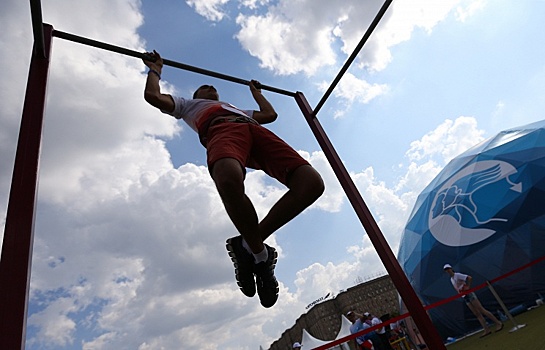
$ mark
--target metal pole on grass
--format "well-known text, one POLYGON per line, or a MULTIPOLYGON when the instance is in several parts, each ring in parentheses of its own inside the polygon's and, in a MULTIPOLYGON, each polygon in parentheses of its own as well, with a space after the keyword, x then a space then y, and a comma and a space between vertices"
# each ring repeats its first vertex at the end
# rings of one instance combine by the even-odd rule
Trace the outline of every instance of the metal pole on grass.
POLYGON ((526 324, 519 325, 509 311, 497 293, 494 288, 489 281, 486 281, 487 284, 490 290, 502 308, 504 312, 511 321, 512 322, 514 326, 509 332, 513 332, 526 326, 526 324))

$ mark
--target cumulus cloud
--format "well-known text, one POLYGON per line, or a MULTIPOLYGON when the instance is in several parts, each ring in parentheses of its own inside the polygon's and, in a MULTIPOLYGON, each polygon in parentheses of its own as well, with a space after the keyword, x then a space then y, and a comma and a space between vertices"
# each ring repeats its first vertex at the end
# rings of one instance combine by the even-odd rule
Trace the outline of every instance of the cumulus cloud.
MULTIPOLYGON (((344 106, 333 112, 335 119, 342 117, 351 109, 354 103, 361 104, 366 104, 375 98, 388 92, 389 88, 386 84, 369 83, 365 79, 361 79, 355 76, 351 73, 347 72, 343 76, 339 83, 333 91, 333 95, 341 99, 343 102, 338 104, 344 106)), ((320 89, 325 92, 329 87, 330 82, 322 82, 319 86, 320 89)))
MULTIPOLYGON (((249 53, 260 60, 261 66, 281 75, 289 75, 301 73, 311 76, 322 73, 323 68, 337 70, 356 47, 382 4, 380 1, 348 2, 338 3, 325 0, 313 0, 297 1, 281 0, 267 8, 266 13, 260 14, 240 12, 236 20, 240 28, 235 37, 249 53)), ((371 72, 384 70, 392 60, 391 48, 410 39, 414 31, 420 29, 429 32, 453 10, 457 8, 459 20, 464 20, 482 7, 470 2, 458 0, 442 1, 421 0, 412 2, 402 1, 393 3, 358 56, 353 71, 357 67, 371 72)), ((354 102, 367 103, 374 98, 388 91, 386 84, 371 83, 352 74, 347 74, 335 92, 336 96, 343 99, 345 104, 354 102)), ((334 114, 341 117, 345 111, 340 109, 334 114)))
POLYGON ((419 140, 412 142, 410 148, 407 152, 408 158, 412 160, 421 160, 425 157, 439 156, 441 161, 449 160, 481 141, 482 142, 484 131, 477 129, 477 121, 472 117, 466 117, 462 116, 453 121, 447 119, 434 130, 427 134, 419 140), (436 145, 442 145, 439 147, 436 145))
POLYGON ((347 288, 347 280, 353 283, 354 277, 362 270, 355 264, 350 264, 346 262, 338 264, 334 264, 330 262, 325 265, 315 263, 310 266, 297 272, 295 282, 297 289, 297 295, 302 296, 309 301, 315 300, 329 293, 335 294, 341 290, 347 288))
POLYGON ((459 5, 456 9, 456 16, 459 21, 463 22, 468 18, 472 16, 477 12, 481 10, 486 6, 487 0, 475 0, 471 2, 465 7, 459 5))
MULTIPOLYGON (((346 55, 351 54, 383 3, 379 1, 351 2, 336 3, 324 0, 317 1, 313 0, 297 1, 281 0, 269 7, 266 13, 260 15, 240 13, 236 20, 241 28, 236 37, 249 52, 260 59, 262 66, 272 70, 279 74, 294 74, 301 71, 311 75, 323 67, 338 63, 337 59, 347 57, 335 52, 334 47, 341 43, 341 52, 346 55)), ((359 65, 374 70, 383 70, 392 59, 390 48, 409 39, 413 31, 420 28, 429 32, 456 7, 461 21, 483 7, 470 2, 455 0, 437 2, 432 0, 407 1, 394 2, 369 40, 359 58, 359 65)))
POLYGON ((259 6, 263 6, 269 3, 272 0, 240 0, 241 5, 245 7, 247 7, 251 9, 255 9, 259 7, 259 6))
POLYGON ((346 73, 343 77, 335 93, 337 96, 341 96, 348 100, 351 104, 356 101, 363 103, 367 103, 374 98, 386 92, 388 88, 385 84, 371 84, 363 80, 359 79, 350 73, 346 73))
MULTIPOLYGON (((76 327, 74 320, 68 317, 68 313, 74 312, 77 309, 73 301, 69 298, 59 298, 48 304, 47 308, 30 316, 28 322, 28 326, 36 326, 39 328, 38 337, 45 340, 46 345, 53 346, 65 346, 73 343, 74 339, 74 334, 76 327)), ((31 341, 32 346, 33 341, 31 341)))
MULTIPOLYGON (((198 14, 204 17, 208 20, 213 21, 219 21, 223 19, 225 15, 224 9, 221 7, 230 1, 228 0, 187 0, 186 2, 189 6, 193 7, 198 14)), ((247 6, 253 7, 255 5, 255 1, 247 4, 247 6)))
POLYGON ((318 30, 311 35, 306 31, 310 28, 302 28, 289 19, 284 17, 295 13, 279 13, 271 11, 264 16, 253 15, 249 16, 239 15, 236 22, 242 27, 236 37, 252 56, 256 56, 260 59, 262 67, 269 69, 281 75, 287 75, 304 72, 310 75, 324 65, 331 65, 335 63, 336 57, 330 46, 334 39, 329 30, 318 30))

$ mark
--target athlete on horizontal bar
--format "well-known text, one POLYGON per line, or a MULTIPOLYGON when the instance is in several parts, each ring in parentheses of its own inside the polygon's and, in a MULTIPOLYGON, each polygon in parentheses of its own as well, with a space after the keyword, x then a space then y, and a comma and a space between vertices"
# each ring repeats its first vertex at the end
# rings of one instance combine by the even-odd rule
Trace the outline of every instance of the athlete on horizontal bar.
POLYGON ((220 100, 217 90, 212 85, 202 85, 195 92, 192 99, 161 93, 159 83, 164 62, 158 52, 154 51, 145 53, 143 62, 149 68, 144 95, 146 101, 163 112, 183 120, 198 133, 201 143, 206 147, 208 168, 228 215, 241 235, 227 239, 226 246, 235 268, 235 276, 239 287, 246 296, 253 297, 257 291, 261 304, 265 307, 271 307, 277 302, 279 289, 274 273, 277 257, 276 249, 264 243, 265 239, 278 229, 290 221, 319 198, 325 189, 320 174, 290 146, 273 133, 261 125, 272 122, 278 117, 273 107, 262 94, 257 81, 253 80, 249 83, 250 91, 260 110, 243 110, 220 100), (272 207, 267 215, 260 222, 253 204, 245 193, 244 183, 246 168, 260 169, 286 186, 288 190, 272 207))

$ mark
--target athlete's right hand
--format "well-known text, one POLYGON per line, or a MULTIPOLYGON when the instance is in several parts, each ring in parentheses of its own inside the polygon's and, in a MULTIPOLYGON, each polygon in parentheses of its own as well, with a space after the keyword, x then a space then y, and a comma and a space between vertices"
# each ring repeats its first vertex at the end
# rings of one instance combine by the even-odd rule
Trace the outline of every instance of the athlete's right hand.
POLYGON ((163 61, 159 53, 154 50, 151 52, 145 52, 143 55, 143 63, 151 69, 155 69, 156 70, 161 71, 163 66, 163 61))

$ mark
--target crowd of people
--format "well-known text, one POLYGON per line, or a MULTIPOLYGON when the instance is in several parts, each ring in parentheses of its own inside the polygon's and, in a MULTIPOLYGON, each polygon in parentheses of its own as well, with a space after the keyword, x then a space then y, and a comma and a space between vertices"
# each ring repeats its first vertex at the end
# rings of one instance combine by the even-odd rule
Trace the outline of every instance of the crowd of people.
MULTIPOLYGON (((355 338, 356 345, 359 350, 365 350, 369 349, 378 350, 394 350, 391 345, 390 341, 397 339, 402 333, 399 322, 395 322, 386 326, 380 327, 355 338)), ((353 334, 372 327, 379 325, 384 322, 382 319, 368 312, 360 314, 354 311, 350 311, 346 313, 347 319, 351 322, 350 333, 353 334)), ((301 349, 303 345, 299 342, 294 342, 292 348, 295 349, 301 349)))
MULTIPOLYGON (((359 336, 355 339, 359 349, 370 349, 372 348, 376 350, 393 350, 393 349, 390 343, 390 337, 391 335, 389 327, 381 327, 359 336)), ((354 311, 348 311, 346 316, 352 324, 349 331, 353 334, 380 324, 383 322, 380 318, 368 312, 364 312, 363 314, 359 314, 354 311)))

